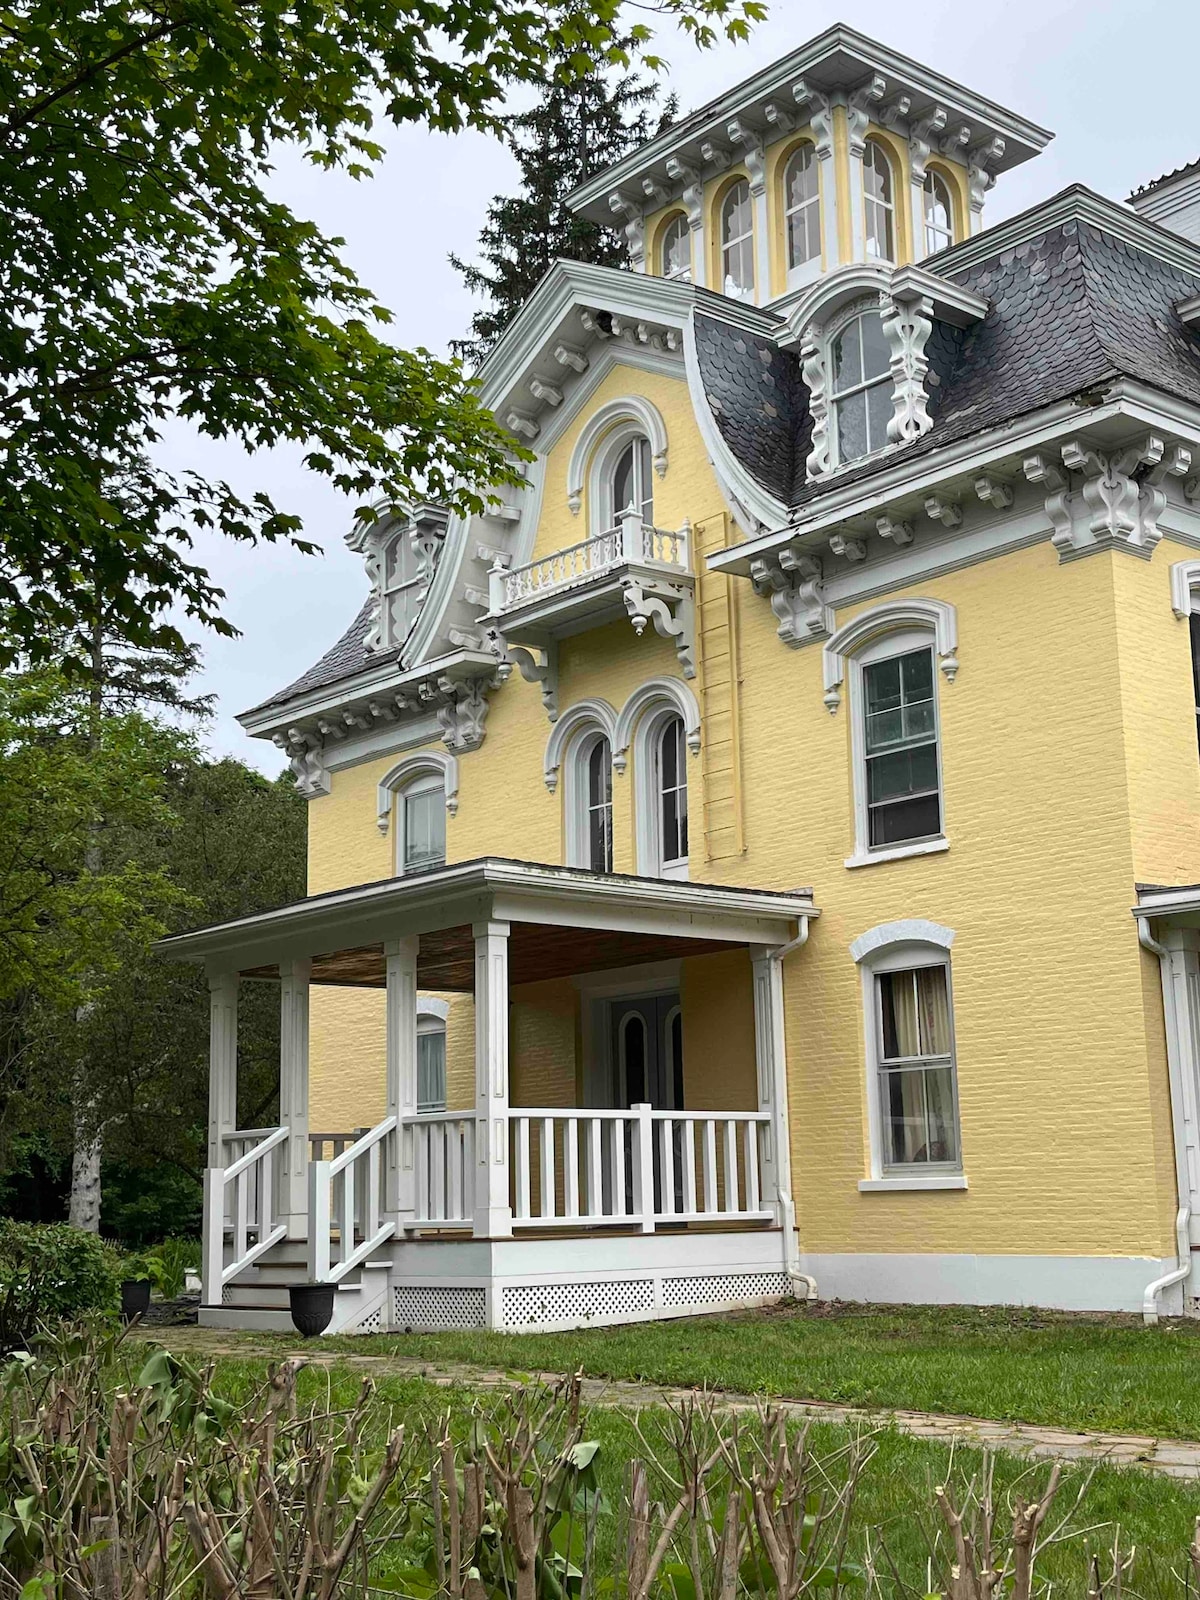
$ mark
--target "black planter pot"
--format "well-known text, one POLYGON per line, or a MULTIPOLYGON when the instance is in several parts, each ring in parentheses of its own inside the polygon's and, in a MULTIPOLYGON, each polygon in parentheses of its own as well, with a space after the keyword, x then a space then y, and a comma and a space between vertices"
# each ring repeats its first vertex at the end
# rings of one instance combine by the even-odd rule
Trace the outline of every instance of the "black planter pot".
POLYGON ((151 1294, 151 1284, 149 1280, 132 1279, 123 1281, 120 1286, 122 1320, 127 1323, 140 1316, 145 1316, 149 1309, 151 1294))
POLYGON ((295 1329, 305 1338, 317 1337, 327 1329, 332 1319, 337 1285, 306 1283, 289 1285, 290 1313, 295 1329))

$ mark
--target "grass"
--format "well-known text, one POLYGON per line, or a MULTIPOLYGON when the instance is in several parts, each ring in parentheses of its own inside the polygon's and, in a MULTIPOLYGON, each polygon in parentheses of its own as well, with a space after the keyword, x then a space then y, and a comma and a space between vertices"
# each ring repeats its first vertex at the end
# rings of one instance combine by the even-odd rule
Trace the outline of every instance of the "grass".
POLYGON ((1182 1320, 1147 1329, 1132 1317, 1081 1316, 1021 1309, 888 1307, 798 1304, 768 1311, 564 1333, 519 1335, 476 1332, 377 1336, 323 1340, 322 1347, 523 1371, 565 1372, 581 1367, 590 1375, 840 1402, 886 1409, 910 1409, 1169 1438, 1200 1438, 1200 1323, 1182 1320))
MULTIPOLYGON (((1143 1595, 1182 1594, 1182 1583, 1170 1575, 1182 1572, 1200 1498, 1200 1488, 1137 1471, 1100 1468, 1093 1472, 1070 1537, 1039 1562, 1039 1572, 1073 1594, 1084 1592, 1089 1551, 1110 1549, 1118 1528, 1122 1548, 1138 1547, 1137 1592, 1143 1595)), ((933 1502, 933 1485, 949 1481, 960 1485, 981 1466, 979 1452, 960 1448, 954 1450, 884 1429, 875 1434, 876 1453, 862 1477, 850 1560, 862 1562, 868 1531, 874 1549, 882 1545, 912 1593, 925 1594, 926 1566, 933 1538, 945 1538, 933 1502)), ((503 1403, 494 1393, 476 1397, 468 1388, 438 1389, 416 1378, 385 1375, 377 1380, 376 1417, 380 1440, 394 1422, 450 1413, 464 1432, 475 1404, 489 1411, 503 1403)), ((592 1410, 587 1433, 600 1441, 599 1472, 608 1503, 617 1503, 629 1459, 645 1452, 629 1416, 611 1408, 592 1410)), ((300 1399, 326 1397, 335 1405, 348 1405, 357 1393, 363 1375, 352 1367, 336 1365, 301 1373, 300 1399)), ((264 1360, 222 1358, 217 1365, 217 1384, 231 1399, 245 1398, 263 1378, 264 1360)), ((1030 1498, 1050 1471, 1046 1462, 1031 1467, 1003 1454, 995 1460, 998 1500, 1015 1487, 1030 1498)), ((810 1434, 818 1451, 833 1452, 848 1442, 847 1429, 819 1424, 810 1434)), ((598 1552, 604 1571, 617 1557, 618 1530, 614 1518, 602 1525, 598 1552)), ((1059 1515, 1067 1510, 1089 1474, 1077 1466, 1069 1470, 1059 1497, 1059 1515)), ((643 1429, 653 1432, 653 1414, 642 1419, 643 1429)))

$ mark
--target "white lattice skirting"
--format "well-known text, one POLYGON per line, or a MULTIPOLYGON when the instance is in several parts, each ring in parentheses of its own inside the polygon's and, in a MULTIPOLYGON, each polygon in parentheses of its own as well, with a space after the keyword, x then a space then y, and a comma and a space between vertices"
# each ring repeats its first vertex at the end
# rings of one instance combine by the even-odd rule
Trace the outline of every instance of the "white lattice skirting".
MULTIPOLYGON (((792 1287, 784 1271, 760 1270, 741 1273, 619 1276, 591 1279, 545 1281, 519 1284, 494 1284, 492 1293, 499 1298, 498 1326, 513 1332, 609 1325, 763 1302, 789 1296, 792 1287)), ((393 1326, 398 1330, 480 1329, 489 1325, 486 1287, 444 1284, 440 1285, 395 1285, 392 1292, 393 1326)))

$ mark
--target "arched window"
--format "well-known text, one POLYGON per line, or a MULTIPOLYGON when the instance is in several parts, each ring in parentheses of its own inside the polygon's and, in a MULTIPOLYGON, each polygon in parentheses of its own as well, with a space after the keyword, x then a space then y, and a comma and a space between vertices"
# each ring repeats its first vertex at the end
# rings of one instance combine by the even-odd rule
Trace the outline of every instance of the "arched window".
POLYGON ((667 877, 686 877, 688 864, 688 807, 686 753, 683 719, 676 713, 669 713, 658 720, 652 745, 654 789, 656 809, 657 874, 667 877))
POLYGON ((753 204, 748 181, 741 179, 734 183, 725 195, 720 211, 721 274, 723 293, 734 298, 752 298, 754 291, 754 249, 753 204))
POLYGON ((895 183, 891 159, 880 142, 873 139, 867 141, 863 159, 866 248, 868 256, 889 261, 895 261, 895 183))
POLYGON ((402 875, 444 865, 446 857, 446 796, 443 776, 430 771, 415 777, 396 793, 396 873, 402 875))
POLYGON ((817 160, 813 145, 804 142, 794 151, 787 164, 784 175, 784 209, 787 243, 787 260, 789 275, 798 272, 819 259, 821 254, 821 226, 817 160))
POLYGON ((949 187, 945 178, 936 170, 928 169, 923 187, 924 243, 926 255, 930 255, 954 244, 953 208, 949 187))
POLYGON ((446 1067, 446 1038, 448 1007, 446 1002, 418 995, 417 1007, 417 1114, 445 1111, 447 1100, 446 1067))
POLYGON ((887 442, 887 425, 893 413, 890 357, 879 311, 866 311, 858 314, 832 338, 829 355, 829 397, 832 422, 833 458, 840 465, 879 451, 887 442))
POLYGON ((602 474, 601 503, 605 532, 617 529, 622 513, 632 507, 640 511, 643 523, 653 525, 653 474, 651 446, 645 435, 638 433, 616 441, 613 447, 602 454, 600 470, 602 474))
POLYGON ((872 1178, 859 1188, 963 1188, 957 1092, 950 959, 953 931, 934 923, 914 919, 878 927, 852 942, 851 952, 862 971, 867 1057, 872 1178))
POLYGON ((429 583, 428 561, 423 560, 416 547, 413 530, 404 528, 384 547, 382 567, 382 637, 386 643, 397 646, 403 643, 415 620, 429 583))
POLYGON ((690 283, 692 274, 691 251, 691 231, 687 216, 682 211, 670 219, 662 235, 661 250, 661 273, 666 278, 690 283))
POLYGON ((565 794, 568 865, 587 868, 595 872, 610 873, 613 869, 612 745, 604 731, 593 728, 575 740, 570 756, 565 794))

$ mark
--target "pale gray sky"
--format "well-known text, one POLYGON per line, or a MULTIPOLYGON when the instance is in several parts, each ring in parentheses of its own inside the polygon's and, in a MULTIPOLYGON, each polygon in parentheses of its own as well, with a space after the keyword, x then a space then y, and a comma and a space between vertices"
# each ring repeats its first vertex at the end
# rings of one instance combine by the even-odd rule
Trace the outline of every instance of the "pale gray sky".
MULTIPOLYGON (((965 6, 958 0, 928 0, 899 7, 894 0, 774 0, 770 17, 745 45, 701 53, 678 35, 663 34, 658 49, 671 63, 670 82, 686 112, 841 20, 1056 132, 1045 153, 1001 179, 989 198, 985 219, 997 221, 1076 181, 1119 199, 1136 185, 1200 155, 1195 64, 1200 37, 1200 7, 1190 0, 1013 0, 998 6, 965 6)), ((246 455, 176 428, 165 441, 167 464, 220 474, 245 491, 265 487, 283 507, 301 513, 307 535, 323 547, 324 555, 310 558, 282 548, 244 549, 216 539, 198 551, 227 594, 225 614, 242 632, 236 640, 204 638, 205 688, 219 697, 210 745, 276 773, 281 763, 273 747, 247 738, 233 718, 303 672, 345 629, 365 594, 362 563, 342 545, 353 507, 299 465, 299 451, 246 455)), ((489 198, 512 185, 513 165, 502 147, 475 134, 449 138, 410 129, 385 134, 390 156, 374 180, 357 184, 289 157, 279 168, 276 191, 298 211, 346 241, 345 255, 358 274, 395 313, 392 333, 398 343, 441 351, 466 328, 473 304, 446 258, 450 250, 470 258, 489 198)))

